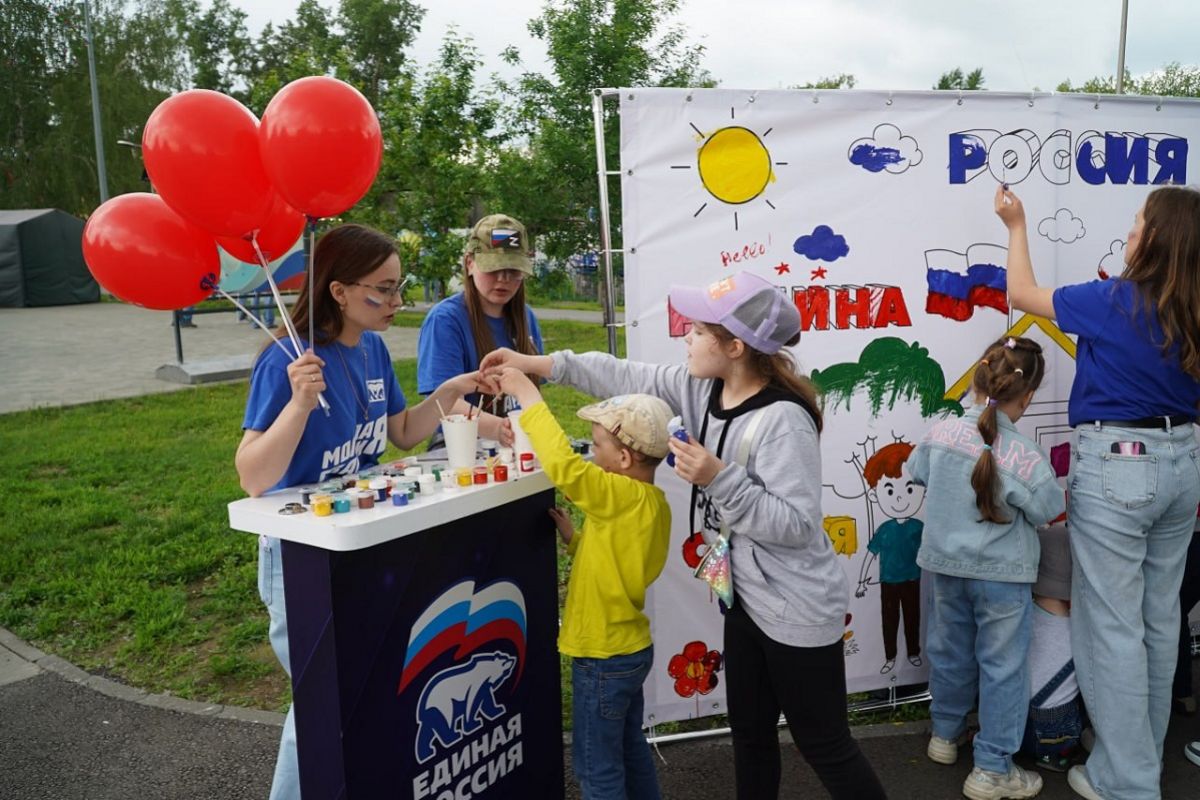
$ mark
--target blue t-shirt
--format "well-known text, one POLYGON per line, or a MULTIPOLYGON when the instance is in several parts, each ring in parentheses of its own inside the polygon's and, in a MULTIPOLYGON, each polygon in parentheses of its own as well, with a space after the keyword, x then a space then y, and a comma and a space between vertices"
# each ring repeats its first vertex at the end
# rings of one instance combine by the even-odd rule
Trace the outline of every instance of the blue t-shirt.
POLYGON ((1200 383, 1185 373, 1180 367, 1177 348, 1164 358, 1161 347, 1163 332, 1153 311, 1145 313, 1134 283, 1125 280, 1110 279, 1060 287, 1053 292, 1053 304, 1058 325, 1062 330, 1078 335, 1075 377, 1070 396, 1068 412, 1069 424, 1073 426, 1097 420, 1127 421, 1156 416, 1183 414, 1194 418, 1200 398, 1200 383))
MULTIPOLYGON (((318 406, 310 414, 303 433, 288 468, 272 489, 319 482, 333 475, 352 474, 377 464, 388 443, 387 417, 400 413, 406 406, 405 398, 397 380, 386 345, 377 333, 366 331, 355 348, 335 342, 315 347, 315 354, 326 362, 323 373, 326 384, 324 395, 330 406, 329 416, 318 406), (364 420, 363 403, 368 408, 364 420)), ((253 368, 243 429, 266 431, 292 397, 286 369, 291 359, 273 344, 260 355, 253 368)), ((290 342, 284 340, 284 346, 290 348, 290 342)))
MULTIPOLYGON (((418 344, 418 393, 428 395, 446 380, 478 369, 481 356, 477 353, 463 294, 461 292, 443 300, 430 309, 420 329, 418 344)), ((506 347, 516 349, 502 318, 492 318, 485 315, 496 347, 506 347)), ((543 343, 537 321, 530 309, 526 307, 528 326, 537 352, 543 352, 543 343)), ((478 394, 470 394, 466 399, 473 404, 478 402, 478 394)))
POLYGON ((921 542, 924 524, 921 520, 911 518, 906 520, 889 519, 881 524, 868 544, 868 550, 878 555, 880 564, 880 583, 900 583, 919 579, 921 570, 916 561, 921 542))

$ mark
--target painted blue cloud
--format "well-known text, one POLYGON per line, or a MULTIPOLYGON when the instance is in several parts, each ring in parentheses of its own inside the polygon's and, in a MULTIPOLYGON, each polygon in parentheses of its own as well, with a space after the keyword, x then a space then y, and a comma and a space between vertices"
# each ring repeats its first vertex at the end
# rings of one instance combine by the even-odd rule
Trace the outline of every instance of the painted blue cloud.
POLYGON ((879 147, 869 144, 860 144, 853 149, 849 157, 850 162, 871 172, 877 173, 892 165, 901 163, 904 159, 897 149, 888 147, 879 147))
POLYGON ((819 225, 814 228, 812 234, 800 236, 794 243, 793 248, 796 253, 814 261, 832 262, 841 257, 848 255, 849 249, 844 236, 836 234, 828 225, 819 225))

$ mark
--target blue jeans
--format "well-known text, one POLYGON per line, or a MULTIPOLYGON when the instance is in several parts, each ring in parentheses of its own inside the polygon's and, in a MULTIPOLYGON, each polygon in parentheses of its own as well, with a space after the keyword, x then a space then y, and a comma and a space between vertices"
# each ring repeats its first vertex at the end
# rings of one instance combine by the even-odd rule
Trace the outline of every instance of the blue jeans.
MULTIPOLYGON (((269 637, 273 650, 290 678, 291 673, 288 640, 281 551, 281 542, 275 538, 260 536, 258 571, 258 587, 260 598, 267 608, 270 620, 269 637)), ((294 708, 289 706, 283 728, 278 756, 269 800, 299 800, 300 794, 294 708)))
POLYGON ((1126 800, 1159 800, 1163 747, 1170 711, 1171 684, 1176 661, 1179 631, 1178 595, 1200 494, 1200 468, 1197 464, 1197 447, 1192 424, 1166 430, 1086 426, 1077 427, 1077 445, 1071 469, 1068 507, 1073 558, 1071 636, 1079 683, 1097 737, 1085 769, 1091 784, 1102 797, 1126 800), (1146 455, 1121 455, 1110 452, 1114 441, 1144 442, 1146 455))
POLYGON ((930 663, 931 718, 934 735, 951 741, 962 734, 978 693, 980 731, 974 740, 974 762, 977 768, 1007 774, 1023 739, 1030 699, 1030 678, 1027 658, 1032 629, 1032 597, 1030 584, 962 578, 929 572, 933 579, 933 617, 927 629, 926 648, 930 663))
POLYGON ((642 732, 644 702, 643 685, 653 663, 653 646, 635 653, 605 658, 574 658, 572 668, 573 702, 573 737, 572 746, 573 768, 585 800, 629 799, 634 800, 658 800, 660 796, 656 773, 649 746, 642 732))

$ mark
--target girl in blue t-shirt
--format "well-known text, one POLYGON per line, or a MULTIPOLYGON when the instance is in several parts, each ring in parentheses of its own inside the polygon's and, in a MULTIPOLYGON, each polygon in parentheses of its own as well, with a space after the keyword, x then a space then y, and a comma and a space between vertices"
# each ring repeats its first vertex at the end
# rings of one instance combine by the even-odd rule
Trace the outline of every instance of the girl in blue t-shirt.
MULTIPOLYGON (((537 320, 525 302, 524 280, 534 273, 530 253, 533 244, 528 241, 525 228, 518 220, 503 214, 493 214, 478 220, 468 237, 463 257, 462 291, 445 299, 430 309, 421 327, 418 342, 418 392, 425 396, 448 378, 461 373, 477 370, 483 357, 502 346, 527 355, 541 354, 543 345, 537 320)), ((504 415, 508 409, 497 408, 497 417, 485 412, 480 421, 480 435, 511 445, 513 436, 504 415)), ((466 412, 465 403, 479 403, 479 395, 469 395, 457 412, 466 412)), ((484 410, 491 409, 490 397, 484 396, 484 410)), ((439 432, 432 446, 438 444, 439 432)))
MULTIPOLYGON (((241 441, 234 459, 242 487, 253 497, 281 487, 318 482, 332 475, 352 474, 377 464, 389 441, 404 450, 428 437, 438 424, 439 412, 432 398, 408 409, 384 342, 377 332, 388 329, 401 303, 401 264, 392 238, 365 226, 342 225, 326 233, 317 243, 313 259, 314 285, 312 309, 316 342, 298 358, 271 344, 259 355, 252 372, 241 441), (318 395, 323 393, 329 407, 328 415, 318 409, 318 395)), ((260 536, 258 591, 270 614, 270 641, 286 672, 290 669, 279 540, 260 536)), ((270 798, 299 798, 294 715, 289 708, 283 732, 270 798)), ((452 377, 433 390, 432 397, 448 408, 482 386, 477 371, 452 377)), ((303 288, 293 309, 292 318, 297 331, 308 331, 308 287, 303 288)), ((291 343, 284 337, 281 344, 290 349, 291 343)))
POLYGON ((1008 291, 1012 307, 1056 320, 1063 331, 1077 335, 1076 373, 1069 400, 1068 419, 1077 432, 1071 467, 1068 508, 1073 562, 1071 637, 1079 682, 1097 737, 1086 766, 1073 767, 1068 776, 1071 787, 1083 797, 1159 798, 1163 743, 1168 723, 1179 622, 1178 592, 1200 493, 1200 471, 1193 425, 1200 397, 1200 194, 1185 187, 1161 187, 1149 194, 1128 235, 1125 271, 1113 279, 1052 288, 1039 287, 1032 271, 1024 210, 1019 198, 1002 186, 995 195, 995 210, 1009 230, 1008 291))

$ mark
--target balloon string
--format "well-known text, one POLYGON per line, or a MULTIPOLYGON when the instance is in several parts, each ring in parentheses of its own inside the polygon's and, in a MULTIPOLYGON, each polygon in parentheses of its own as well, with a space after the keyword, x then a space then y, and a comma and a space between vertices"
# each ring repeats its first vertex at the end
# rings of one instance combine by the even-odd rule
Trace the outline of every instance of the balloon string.
MULTIPOLYGON (((285 326, 296 352, 296 358, 299 358, 303 351, 298 333, 282 300, 281 294, 270 270, 269 264, 257 242, 257 231, 253 231, 250 241, 262 267, 285 326)), ((329 417, 331 412, 330 406, 322 393, 318 393, 318 401, 326 416, 329 417)), ((310 315, 310 347, 315 347, 312 330, 312 320, 310 315)))
POLYGON ((314 315, 313 311, 314 293, 314 267, 315 245, 315 235, 317 224, 317 218, 307 215, 308 249, 307 267, 308 293, 308 317, 310 342, 314 336, 314 315))
POLYGON ((214 290, 219 293, 222 297, 233 303, 237 308, 268 335, 273 343, 288 357, 289 361, 295 360, 296 356, 284 346, 277 336, 262 322, 240 302, 217 285, 214 290))

